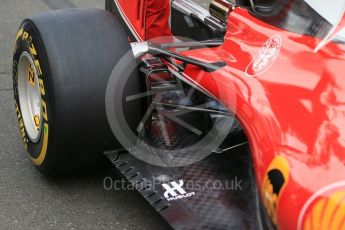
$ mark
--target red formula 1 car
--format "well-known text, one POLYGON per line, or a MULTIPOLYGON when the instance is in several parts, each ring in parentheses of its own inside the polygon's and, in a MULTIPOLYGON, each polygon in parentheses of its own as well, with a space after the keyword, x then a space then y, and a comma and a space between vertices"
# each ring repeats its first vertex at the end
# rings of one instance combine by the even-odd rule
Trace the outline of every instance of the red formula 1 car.
POLYGON ((341 0, 328 2, 316 0, 212 0, 208 10, 191 0, 106 0, 106 11, 90 9, 72 9, 49 12, 28 18, 22 24, 16 37, 13 65, 13 75, 15 104, 22 137, 31 159, 38 169, 48 175, 66 173, 81 167, 90 167, 108 158, 123 175, 175 229, 345 229, 345 80, 343 74, 345 70, 345 2, 341 0))

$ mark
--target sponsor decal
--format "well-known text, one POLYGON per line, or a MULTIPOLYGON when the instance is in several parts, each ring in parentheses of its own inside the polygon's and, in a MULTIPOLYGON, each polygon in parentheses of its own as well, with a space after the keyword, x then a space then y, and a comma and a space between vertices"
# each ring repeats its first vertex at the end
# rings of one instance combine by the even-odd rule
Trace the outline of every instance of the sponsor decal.
MULTIPOLYGON (((15 49, 17 53, 18 49, 18 45, 22 42, 23 44, 27 43, 27 48, 30 55, 33 60, 33 65, 31 65, 28 71, 28 82, 33 85, 36 84, 34 76, 32 71, 36 70, 38 75, 38 84, 39 84, 42 103, 43 131, 43 137, 42 146, 39 154, 37 158, 30 157, 34 164, 39 165, 43 164, 47 152, 49 131, 48 116, 47 106, 45 100, 46 92, 45 90, 44 77, 43 73, 36 48, 34 44, 32 36, 28 32, 21 28, 18 32, 16 36, 15 49)), ((24 123, 20 109, 20 107, 16 101, 15 106, 21 132, 22 138, 24 142, 26 150, 28 147, 29 139, 26 134, 24 123)), ((13 71, 14 79, 18 79, 18 63, 16 60, 13 65, 13 71)), ((39 126, 40 118, 35 116, 33 119, 37 127, 39 126)))
POLYGON ((315 193, 310 197, 304 205, 299 215, 297 227, 298 230, 324 229, 335 230, 341 229, 345 229, 345 181, 341 181, 336 183, 328 185, 315 193))
POLYGON ((35 115, 33 119, 35 124, 36 129, 39 131, 40 123, 40 116, 39 115, 35 115))
POLYGON ((276 226, 277 222, 277 218, 276 214, 278 209, 279 200, 284 189, 288 181, 289 177, 289 165, 286 159, 281 156, 277 156, 270 164, 266 173, 263 182, 262 192, 263 198, 263 203, 267 211, 268 216, 271 218, 272 221, 276 226))
POLYGON ((30 85, 35 86, 35 79, 34 70, 31 64, 30 65, 28 72, 28 81, 30 85))
POLYGON ((278 35, 274 35, 267 40, 263 46, 259 51, 251 62, 246 69, 246 75, 249 76, 257 76, 262 74, 266 71, 273 65, 277 58, 279 54, 281 48, 282 42, 282 38, 278 35))
POLYGON ((27 149, 28 138, 27 138, 25 130, 23 118, 17 102, 15 102, 15 107, 17 115, 18 123, 19 121, 19 126, 22 138, 26 149, 27 149))
POLYGON ((183 184, 184 184, 183 180, 179 180, 178 182, 174 181, 170 182, 169 184, 167 183, 162 184, 163 188, 166 190, 164 194, 164 197, 169 201, 177 200, 194 196, 196 192, 192 192, 188 193, 183 189, 183 184))

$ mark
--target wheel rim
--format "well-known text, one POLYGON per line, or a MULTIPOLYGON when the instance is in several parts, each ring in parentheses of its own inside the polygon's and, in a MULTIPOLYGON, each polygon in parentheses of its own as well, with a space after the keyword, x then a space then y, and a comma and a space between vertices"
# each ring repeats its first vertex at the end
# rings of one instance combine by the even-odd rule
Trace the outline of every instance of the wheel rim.
POLYGON ((42 124, 42 119, 41 98, 40 89, 37 71, 32 58, 27 52, 23 52, 19 60, 18 69, 18 91, 20 107, 21 110, 25 128, 28 136, 32 142, 36 143, 39 141, 41 132, 42 124))

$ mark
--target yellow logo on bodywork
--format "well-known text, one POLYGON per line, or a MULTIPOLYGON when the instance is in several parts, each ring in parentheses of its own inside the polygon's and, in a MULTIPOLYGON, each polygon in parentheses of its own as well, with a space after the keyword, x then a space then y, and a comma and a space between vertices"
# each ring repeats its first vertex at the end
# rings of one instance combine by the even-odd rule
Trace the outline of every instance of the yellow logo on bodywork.
POLYGON ((308 214, 305 220, 304 225, 304 230, 320 229, 327 229, 332 230, 345 229, 345 191, 340 191, 332 194, 327 198, 325 197, 321 197, 317 200, 308 214))
POLYGON ((289 165, 286 159, 281 156, 277 156, 271 163, 268 168, 263 181, 262 194, 263 198, 263 202, 268 214, 272 221, 276 225, 277 223, 277 219, 276 215, 277 209, 279 202, 280 197, 288 181, 289 177, 289 165))

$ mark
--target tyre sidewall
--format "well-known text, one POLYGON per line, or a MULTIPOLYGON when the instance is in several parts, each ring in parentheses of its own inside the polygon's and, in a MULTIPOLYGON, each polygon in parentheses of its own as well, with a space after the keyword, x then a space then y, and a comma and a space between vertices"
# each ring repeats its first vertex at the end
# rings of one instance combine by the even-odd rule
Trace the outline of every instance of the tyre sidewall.
POLYGON ((52 127, 51 119, 50 115, 53 114, 51 111, 53 107, 51 101, 52 95, 52 89, 49 85, 49 74, 50 76, 49 64, 47 60, 47 56, 40 37, 33 23, 29 20, 25 20, 22 24, 17 34, 15 42, 15 49, 13 57, 13 86, 15 103, 15 107, 20 128, 21 137, 33 163, 38 167, 44 169, 49 157, 52 157, 52 154, 47 154, 49 150, 48 149, 51 144, 51 135, 49 131, 52 127), (40 82, 40 91, 42 103, 41 109, 43 114, 42 119, 42 126, 39 140, 36 142, 31 141, 25 128, 22 116, 22 113, 20 105, 18 87, 18 68, 19 60, 23 52, 27 52, 34 61, 34 68, 36 69, 38 78, 40 82))

